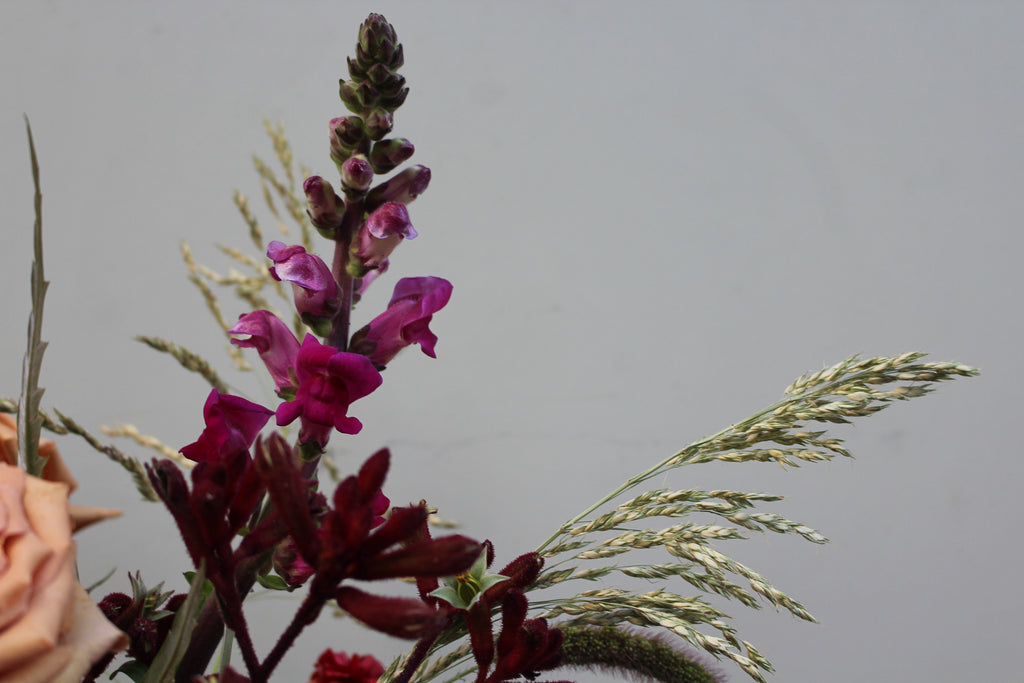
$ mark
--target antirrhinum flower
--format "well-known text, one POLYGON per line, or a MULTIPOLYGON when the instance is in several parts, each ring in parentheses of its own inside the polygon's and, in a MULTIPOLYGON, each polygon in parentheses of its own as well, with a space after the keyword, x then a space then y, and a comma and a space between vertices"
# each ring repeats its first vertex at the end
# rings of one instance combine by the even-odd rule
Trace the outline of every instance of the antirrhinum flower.
POLYGON ((255 348, 274 381, 277 394, 285 399, 293 397, 297 381, 294 371, 295 364, 300 350, 300 344, 286 324, 267 310, 258 310, 240 316, 238 321, 227 333, 234 335, 250 335, 247 339, 232 338, 231 343, 241 347, 250 347, 255 348))
POLYGON ((414 239, 418 234, 413 227, 405 205, 395 202, 390 202, 381 206, 371 213, 352 242, 351 250, 352 260, 347 268, 354 277, 362 277, 368 271, 381 266, 403 239, 414 239))
POLYGON ((433 277, 402 278, 396 284, 393 295, 386 311, 354 334, 350 346, 353 351, 364 353, 379 367, 384 367, 405 347, 415 343, 419 344, 423 353, 431 357, 436 357, 434 349, 438 338, 429 328, 433 314, 442 309, 449 301, 452 291, 452 284, 443 278, 433 277))
POLYGON ((333 238, 335 231, 341 226, 344 207, 341 198, 336 195, 330 183, 319 176, 312 176, 303 181, 303 188, 306 198, 308 207, 307 212, 313 224, 324 237, 333 238))
POLYGON ((298 438, 303 442, 312 441, 324 448, 334 428, 345 434, 357 434, 363 426, 358 419, 347 415, 349 404, 373 392, 382 382, 381 376, 367 357, 357 354, 338 351, 332 347, 321 344, 315 337, 307 334, 296 358, 295 371, 298 384, 294 400, 283 403, 277 408, 277 423, 283 427, 301 416, 302 424, 298 438))
POLYGON ((317 255, 308 253, 301 245, 287 246, 279 241, 273 241, 268 244, 267 255, 275 264, 268 269, 272 277, 277 280, 289 282, 292 286, 294 304, 304 322, 319 333, 326 335, 330 328, 330 320, 338 309, 340 300, 340 289, 326 263, 317 255))
POLYGON ((260 431, 274 412, 264 407, 237 396, 221 394, 214 388, 208 396, 203 409, 205 427, 197 441, 180 449, 184 456, 196 462, 223 461, 240 452, 246 453, 260 431))
POLYGON ((367 194, 366 209, 372 211, 389 202, 395 202, 406 205, 410 203, 426 190, 431 178, 431 172, 428 167, 420 165, 414 165, 375 187, 367 194))

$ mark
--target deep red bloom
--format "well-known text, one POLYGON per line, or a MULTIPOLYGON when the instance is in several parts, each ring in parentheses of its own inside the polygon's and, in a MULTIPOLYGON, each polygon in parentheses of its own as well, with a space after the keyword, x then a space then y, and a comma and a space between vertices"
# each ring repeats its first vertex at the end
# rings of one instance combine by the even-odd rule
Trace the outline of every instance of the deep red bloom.
POLYGON ((363 426, 358 419, 346 415, 350 404, 374 391, 382 382, 381 376, 367 357, 357 354, 338 351, 332 347, 321 344, 315 337, 307 334, 296 358, 295 369, 298 385, 295 399, 281 404, 277 409, 277 425, 286 425, 301 417, 300 441, 314 441, 324 448, 333 429, 348 434, 357 434, 363 426))
POLYGON ((186 457, 196 462, 221 461, 240 451, 247 452, 259 432, 274 413, 266 408, 240 397, 220 393, 214 388, 208 396, 203 411, 206 426, 197 441, 182 448, 181 453, 186 457))
POLYGON ((449 301, 453 288, 449 281, 438 277, 401 278, 396 284, 393 295, 386 311, 353 335, 350 349, 363 352, 379 367, 386 366, 402 349, 414 343, 419 344, 423 353, 431 357, 436 357, 434 349, 438 338, 429 328, 433 314, 442 309, 449 301))
POLYGON ((320 656, 315 665, 313 673, 308 683, 375 683, 384 671, 383 665, 373 656, 354 654, 350 656, 343 652, 336 652, 331 649, 326 649, 320 656))
POLYGON ((256 349, 275 383, 278 395, 286 394, 295 389, 294 367, 300 348, 299 342, 285 323, 267 310, 257 310, 240 316, 238 322, 227 333, 235 335, 249 335, 249 339, 232 339, 231 343, 241 347, 251 347, 256 349))
POLYGON ((294 303, 297 310, 304 319, 308 316, 319 318, 330 318, 338 310, 340 290, 327 264, 317 255, 308 253, 301 245, 288 246, 279 241, 273 241, 268 244, 267 255, 274 263, 268 271, 276 280, 289 282, 292 286, 294 303))

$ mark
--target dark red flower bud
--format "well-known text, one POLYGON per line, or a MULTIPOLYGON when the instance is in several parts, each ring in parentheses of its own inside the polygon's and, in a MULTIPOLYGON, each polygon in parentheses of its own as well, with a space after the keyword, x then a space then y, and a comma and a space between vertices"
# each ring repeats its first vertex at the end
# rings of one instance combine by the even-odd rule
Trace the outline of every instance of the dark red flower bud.
POLYGON ((416 639, 436 631, 444 625, 446 617, 418 599, 379 596, 373 595, 352 587, 343 586, 338 589, 335 595, 336 602, 346 612, 369 627, 395 637, 410 639, 416 639))
POLYGON ((481 552, 481 544, 462 535, 454 535, 432 540, 414 543, 395 551, 376 556, 357 573, 353 578, 369 580, 405 577, 434 576, 453 576, 469 569, 481 552))

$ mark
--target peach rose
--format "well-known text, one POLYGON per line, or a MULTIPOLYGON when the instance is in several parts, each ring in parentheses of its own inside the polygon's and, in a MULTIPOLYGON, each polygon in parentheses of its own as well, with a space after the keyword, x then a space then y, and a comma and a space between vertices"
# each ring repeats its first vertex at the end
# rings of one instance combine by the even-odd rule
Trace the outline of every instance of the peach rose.
POLYGON ((70 484, 31 477, 20 468, 0 463, 0 657, 0 683, 77 683, 103 654, 127 648, 128 638, 107 621, 77 580, 75 565, 75 544, 71 537, 73 529, 82 526, 81 521, 109 516, 116 511, 75 508, 69 505, 70 484))

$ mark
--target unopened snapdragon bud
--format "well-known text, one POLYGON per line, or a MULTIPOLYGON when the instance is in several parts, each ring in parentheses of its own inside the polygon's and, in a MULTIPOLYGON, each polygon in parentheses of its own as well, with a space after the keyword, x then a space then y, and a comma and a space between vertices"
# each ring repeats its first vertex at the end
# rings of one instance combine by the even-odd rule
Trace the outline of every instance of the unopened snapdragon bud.
POLYGON ((359 150, 360 147, 366 143, 365 129, 363 120, 357 116, 348 116, 331 119, 330 124, 330 135, 331 157, 339 165, 359 150))
POLYGON ((366 208, 370 212, 388 202, 397 202, 403 204, 408 204, 427 189, 431 178, 431 171, 427 166, 416 165, 408 168, 387 181, 372 189, 367 197, 366 208))
POLYGON ((381 174, 388 173, 413 155, 415 147, 407 138, 393 138, 376 142, 372 147, 369 157, 369 161, 376 173, 381 174))
POLYGON ((369 188, 374 176, 374 171, 366 157, 362 155, 355 155, 346 160, 341 168, 341 179, 342 185, 345 190, 360 193, 364 192, 369 188))
POLYGON ((313 224, 322 235, 332 239, 336 230, 341 226, 344 209, 341 198, 337 196, 330 184, 319 176, 312 176, 303 181, 303 189, 305 193, 308 207, 307 212, 313 224))
POLYGON ((394 122, 392 113, 386 109, 378 107, 368 111, 366 118, 366 130, 368 137, 372 140, 379 140, 392 131, 394 122))

